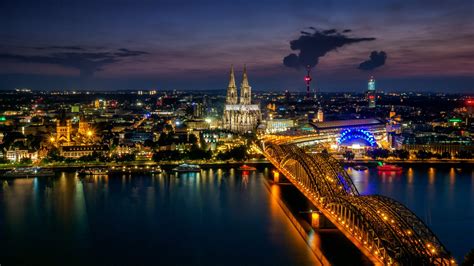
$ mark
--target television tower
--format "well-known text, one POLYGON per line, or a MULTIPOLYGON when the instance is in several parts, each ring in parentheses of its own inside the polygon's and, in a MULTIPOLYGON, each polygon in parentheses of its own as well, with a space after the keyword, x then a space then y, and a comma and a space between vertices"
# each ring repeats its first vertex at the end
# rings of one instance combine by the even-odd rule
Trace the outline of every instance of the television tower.
POLYGON ((306 98, 307 100, 311 99, 310 92, 310 84, 312 80, 311 75, 310 77, 310 73, 311 69, 310 66, 307 66, 307 74, 304 79, 304 80, 306 84, 306 98))

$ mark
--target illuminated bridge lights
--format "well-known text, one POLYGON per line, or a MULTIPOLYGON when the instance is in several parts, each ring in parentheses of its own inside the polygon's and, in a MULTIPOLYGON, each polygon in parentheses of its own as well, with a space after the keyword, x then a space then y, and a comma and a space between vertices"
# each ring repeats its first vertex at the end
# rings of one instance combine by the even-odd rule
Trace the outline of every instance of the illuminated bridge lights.
POLYGON ((390 198, 375 195, 369 196, 361 196, 358 192, 350 178, 338 162, 329 156, 307 154, 300 148, 293 144, 277 144, 269 143, 263 153, 268 160, 293 183, 304 195, 310 199, 321 212, 339 228, 341 232, 355 243, 359 243, 362 250, 374 261, 386 264, 409 264, 414 261, 419 265, 431 264, 435 261, 445 265, 454 263, 452 258, 430 229, 426 227, 422 221, 402 204, 390 198), (288 158, 292 159, 293 164, 287 164, 288 158), (394 237, 398 235, 405 236, 401 238, 394 237), (340 190, 341 186, 347 189, 340 190), (356 226, 363 224, 362 228, 356 226), (380 241, 385 239, 391 241, 380 241))

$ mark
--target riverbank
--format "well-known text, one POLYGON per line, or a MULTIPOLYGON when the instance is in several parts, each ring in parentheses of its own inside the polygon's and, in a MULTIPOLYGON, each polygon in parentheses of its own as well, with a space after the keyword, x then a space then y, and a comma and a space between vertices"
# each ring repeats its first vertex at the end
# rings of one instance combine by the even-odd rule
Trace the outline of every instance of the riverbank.
POLYGON ((106 163, 102 162, 74 163, 63 163, 41 164, 6 164, 0 165, 0 171, 4 171, 11 170, 15 168, 24 167, 39 167, 47 169, 71 169, 94 168, 109 168, 116 167, 114 168, 129 167, 154 167, 159 166, 165 168, 170 168, 184 163, 191 164, 197 164, 203 168, 226 167, 238 167, 243 164, 254 165, 269 164, 269 162, 265 160, 234 161, 207 161, 197 160, 175 161, 171 161, 155 162, 147 160, 142 161, 123 162, 119 163, 111 162, 106 163))
MULTIPOLYGON (((238 161, 226 161, 194 160, 168 161, 156 162, 149 160, 144 160, 118 163, 114 162, 94 162, 72 163, 62 163, 36 164, 0 164, 0 171, 6 171, 21 167, 40 167, 48 169, 69 169, 114 167, 151 167, 158 166, 166 168, 170 167, 174 167, 182 163, 195 164, 199 165, 203 168, 220 167, 237 167, 243 164, 255 165, 266 164, 271 164, 266 160, 262 159, 260 160, 238 161)), ((389 164, 395 164, 403 166, 427 164, 432 165, 457 165, 461 166, 474 164, 474 159, 437 159, 423 160, 413 159, 409 160, 389 159, 376 160, 370 159, 357 159, 349 161, 342 158, 337 158, 341 163, 348 166, 359 165, 376 166, 380 161, 389 164)))
POLYGON ((454 159, 450 160, 446 159, 426 160, 404 160, 392 159, 378 160, 358 159, 349 161, 339 158, 338 158, 343 164, 348 165, 372 165, 374 166, 381 162, 388 164, 407 165, 419 165, 424 164, 424 165, 428 164, 433 165, 469 165, 474 164, 474 159, 454 159))

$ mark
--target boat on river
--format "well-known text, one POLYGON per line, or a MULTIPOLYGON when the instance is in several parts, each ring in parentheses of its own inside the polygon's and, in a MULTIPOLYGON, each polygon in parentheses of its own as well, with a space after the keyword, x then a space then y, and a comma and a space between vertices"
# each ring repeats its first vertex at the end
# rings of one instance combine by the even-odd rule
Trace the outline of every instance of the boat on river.
POLYGON ((172 169, 175 172, 200 172, 201 170, 200 166, 199 165, 187 164, 180 164, 180 165, 172 169))
POLYGON ((105 168, 89 168, 87 169, 82 169, 78 171, 78 174, 81 176, 92 176, 107 175, 109 171, 105 168))
POLYGON ((399 172, 403 171, 403 168, 399 166, 391 164, 383 164, 385 165, 381 165, 377 166, 378 171, 387 172, 399 172))
POLYGON ((364 171, 368 170, 368 167, 366 166, 361 165, 358 165, 351 167, 355 170, 360 171, 364 171))
POLYGON ((4 177, 12 178, 19 177, 43 177, 54 176, 55 174, 53 170, 49 169, 45 169, 38 167, 26 167, 24 168, 16 168, 12 170, 6 172, 3 176, 4 177))
POLYGON ((254 171, 258 170, 254 167, 250 166, 244 164, 244 165, 241 166, 237 169, 240 171, 254 171))
POLYGON ((109 167, 109 172, 116 172, 114 173, 120 172, 139 173, 161 173, 162 171, 161 167, 158 165, 156 166, 113 166, 109 167))

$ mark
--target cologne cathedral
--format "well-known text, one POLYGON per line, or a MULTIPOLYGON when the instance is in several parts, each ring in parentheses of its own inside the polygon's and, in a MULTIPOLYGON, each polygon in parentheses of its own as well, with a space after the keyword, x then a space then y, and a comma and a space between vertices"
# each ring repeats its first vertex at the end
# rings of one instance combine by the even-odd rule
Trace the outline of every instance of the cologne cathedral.
POLYGON ((223 128, 233 132, 240 133, 254 132, 261 120, 261 112, 258 104, 252 104, 251 95, 251 88, 249 84, 245 66, 244 68, 243 77, 240 89, 240 99, 238 96, 237 87, 235 81, 235 77, 233 68, 232 66, 230 73, 230 78, 227 90, 226 102, 224 110, 223 121, 223 128))

